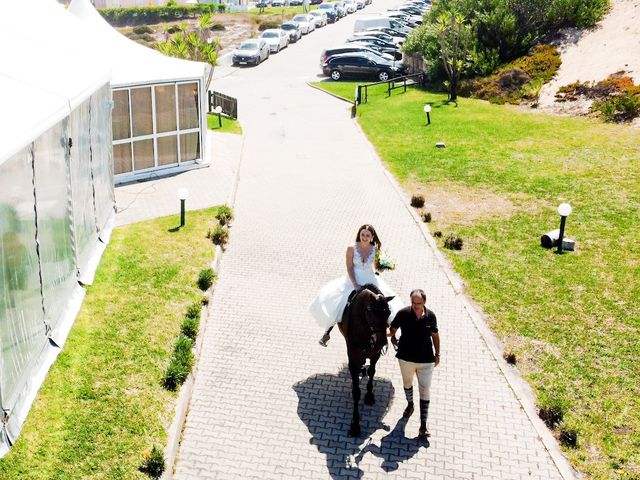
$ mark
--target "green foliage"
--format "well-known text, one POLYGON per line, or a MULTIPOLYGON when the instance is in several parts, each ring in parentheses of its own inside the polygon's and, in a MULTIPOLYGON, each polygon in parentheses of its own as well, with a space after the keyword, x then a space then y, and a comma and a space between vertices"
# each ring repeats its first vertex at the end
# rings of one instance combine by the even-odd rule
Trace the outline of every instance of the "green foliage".
POLYGON ((153 24, 189 18, 195 18, 200 15, 212 13, 216 5, 212 4, 196 4, 198 5, 182 6, 142 7, 116 8, 107 8, 98 10, 104 19, 113 26, 125 26, 149 24, 153 24))
POLYGON ((424 223, 430 223, 432 219, 432 214, 429 212, 423 212, 425 211, 421 212, 421 218, 424 223))
POLYGON ((593 109, 600 112, 605 120, 611 122, 624 122, 632 120, 640 115, 640 95, 628 92, 619 96, 610 97, 605 100, 593 103, 593 109))
POLYGON ((229 231, 227 227, 218 223, 212 232, 211 230, 211 239, 214 244, 224 247, 228 241, 229 231))
POLYGON ((554 46, 546 45, 537 45, 530 50, 529 54, 501 67, 496 73, 487 77, 461 81, 460 91, 461 95, 484 99, 496 104, 512 103, 516 104, 523 100, 535 101, 538 97, 542 85, 553 77, 559 68, 561 63, 560 55, 554 46))
POLYGON ((212 268, 207 268, 200 271, 197 282, 198 287, 203 291, 205 291, 212 286, 215 277, 215 273, 212 268))
POLYGON ((173 355, 165 374, 163 385, 167 390, 174 391, 181 385, 182 385, 191 371, 194 362, 194 358, 192 350, 193 345, 193 341, 184 335, 180 335, 175 344, 173 355))
POLYGON ((139 468, 140 472, 147 474, 151 478, 155 480, 160 479, 165 469, 165 462, 162 450, 154 445, 150 451, 145 451, 143 454, 144 459, 142 464, 139 468))
POLYGON ((153 29, 147 25, 139 25, 132 28, 133 33, 140 35, 143 34, 150 34, 155 33, 153 29))
POLYGON ((219 221, 221 225, 228 225, 233 218, 233 213, 232 208, 225 204, 218 208, 215 218, 219 221))
POLYGON ((188 60, 207 62, 213 66, 217 65, 217 56, 220 44, 218 39, 211 40, 208 36, 209 32, 215 23, 213 20, 211 13, 205 13, 199 18, 197 27, 189 31, 188 24, 181 25, 179 30, 173 34, 166 40, 160 42, 155 46, 159 51, 165 55, 188 60))
POLYGON ((444 240, 444 247, 450 250, 461 250, 463 246, 463 242, 462 238, 457 235, 453 234, 449 234, 444 240))
POLYGON ((411 202, 410 203, 412 207, 417 208, 421 208, 424 206, 425 202, 424 196, 421 194, 413 194, 411 198, 411 202))
POLYGON ((181 328, 181 334, 189 338, 194 342, 195 342, 198 333, 199 323, 199 318, 194 318, 186 317, 183 321, 181 328))
POLYGON ((199 319, 201 315, 202 303, 203 302, 194 302, 193 304, 189 305, 185 314, 186 317, 189 318, 199 319))
POLYGON ((268 30, 266 29, 279 28, 281 23, 281 22, 276 21, 272 20, 268 20, 261 22, 258 26, 258 30, 261 31, 268 30))

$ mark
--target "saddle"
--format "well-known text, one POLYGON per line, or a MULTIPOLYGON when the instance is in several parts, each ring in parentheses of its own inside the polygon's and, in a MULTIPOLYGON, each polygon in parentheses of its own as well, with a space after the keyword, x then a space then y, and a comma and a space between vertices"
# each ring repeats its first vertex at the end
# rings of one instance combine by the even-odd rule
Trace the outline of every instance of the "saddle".
POLYGON ((372 284, 367 284, 358 289, 354 289, 349 295, 342 317, 342 322, 348 321, 350 308, 354 300, 358 293, 365 289, 369 290, 375 294, 378 295, 382 293, 378 287, 372 284))

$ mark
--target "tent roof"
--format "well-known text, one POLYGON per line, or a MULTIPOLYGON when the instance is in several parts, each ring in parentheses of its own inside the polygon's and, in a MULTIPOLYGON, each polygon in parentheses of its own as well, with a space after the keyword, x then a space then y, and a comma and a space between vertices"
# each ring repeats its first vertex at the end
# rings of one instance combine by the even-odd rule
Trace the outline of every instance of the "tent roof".
POLYGON ((91 31, 90 41, 103 60, 113 68, 112 86, 116 87, 128 85, 158 83, 185 79, 204 78, 208 75, 210 67, 207 63, 189 61, 165 56, 159 52, 141 45, 121 34, 107 23, 88 0, 72 0, 69 6, 69 11, 82 21, 91 31))
POLYGON ((0 117, 0 164, 26 146, 45 131, 70 114, 73 109, 98 89, 109 82, 111 71, 94 56, 87 46, 76 40, 87 35, 86 28, 54 0, 31 0, 27 2, 10 2, 3 6, 3 15, 12 21, 0 23, 0 45, 4 45, 0 67, 0 103, 2 110, 0 117))

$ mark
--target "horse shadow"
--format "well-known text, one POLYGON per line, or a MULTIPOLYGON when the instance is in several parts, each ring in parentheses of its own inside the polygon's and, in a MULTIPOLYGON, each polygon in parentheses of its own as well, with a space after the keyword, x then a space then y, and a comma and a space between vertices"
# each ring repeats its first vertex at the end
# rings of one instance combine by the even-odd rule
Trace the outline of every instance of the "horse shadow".
MULTIPOLYGON (((358 466, 367 450, 379 456, 381 447, 372 448, 370 443, 362 450, 361 445, 377 430, 382 429, 389 431, 390 427, 382 421, 393 401, 394 391, 393 385, 388 379, 376 377, 374 387, 376 403, 367 407, 361 399, 361 437, 353 438, 348 435, 352 413, 351 380, 348 366, 344 365, 338 374, 317 374, 295 384, 292 388, 298 396, 298 406, 297 413, 312 435, 310 443, 316 446, 321 453, 325 454, 328 471, 332 479, 353 478, 360 478, 364 472, 358 466)), ((365 386, 366 379, 361 379, 361 387, 365 386)))

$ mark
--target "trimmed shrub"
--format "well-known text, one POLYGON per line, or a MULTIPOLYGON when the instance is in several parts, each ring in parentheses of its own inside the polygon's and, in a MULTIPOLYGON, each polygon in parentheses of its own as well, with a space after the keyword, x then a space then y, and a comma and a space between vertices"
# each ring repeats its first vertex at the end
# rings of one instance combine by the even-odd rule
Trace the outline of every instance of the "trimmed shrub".
POLYGON ((199 325, 199 318, 186 317, 183 321, 181 327, 181 334, 195 342, 198 333, 199 325))
POLYGON ((214 4, 198 4, 189 6, 171 6, 149 7, 112 8, 98 9, 99 12, 105 20, 113 26, 128 26, 150 24, 155 24, 164 22, 189 18, 195 18, 201 15, 209 13, 213 13, 218 6, 214 4))
POLYGON ((539 408, 538 415, 543 421, 549 429, 554 429, 561 424, 564 414, 564 410, 563 406, 559 400, 550 400, 547 405, 542 406, 539 408))
POLYGON ((146 450, 143 454, 144 459, 142 464, 139 468, 140 472, 144 473, 153 479, 160 479, 165 469, 165 462, 162 450, 154 445, 151 450, 146 450))
POLYGON ((175 344, 173 356, 166 371, 163 385, 167 390, 175 391, 179 386, 183 384, 192 369, 194 360, 192 349, 193 345, 193 341, 184 335, 180 335, 175 344))
POLYGON ((442 232, 438 230, 433 233, 433 236, 436 238, 441 238, 442 236, 442 232))
POLYGON ((424 206, 425 202, 424 196, 420 194, 415 194, 411 196, 411 201, 410 203, 412 207, 417 208, 421 208, 424 206))
POLYGON ((155 33, 153 29, 147 25, 142 25, 138 26, 134 26, 132 30, 134 34, 142 35, 143 34, 150 34, 155 33))
POLYGON ((445 238, 444 243, 444 247, 451 250, 461 250, 463 246, 463 239, 458 236, 454 234, 450 234, 445 238))
POLYGON ((206 306, 208 305, 210 301, 208 296, 206 295, 204 295, 201 300, 201 304, 204 306, 206 306))
POLYGON ((228 241, 229 233, 228 228, 218 223, 212 232, 210 238, 215 245, 225 246, 228 241))
POLYGON ((428 223, 431 222, 432 218, 431 213, 429 212, 423 212, 425 211, 421 212, 421 218, 424 223, 428 223))
POLYGON ((231 208, 225 204, 219 207, 215 216, 221 225, 228 225, 233 219, 233 212, 231 208))
POLYGON ((506 351, 504 352, 503 353, 503 357, 506 362, 511 365, 515 365, 517 360, 516 357, 515 353, 514 353, 510 351, 506 351))
POLYGON ((577 430, 569 428, 562 427, 560 431, 559 437, 561 444, 569 448, 577 448, 577 439, 578 435, 577 430))
POLYGON ((188 306, 185 316, 188 318, 192 318, 199 319, 201 316, 201 302, 196 302, 188 306))
POLYGON ((206 291, 212 285, 215 278, 215 273, 212 268, 203 269, 199 274, 197 282, 198 286, 202 291, 206 291))

